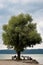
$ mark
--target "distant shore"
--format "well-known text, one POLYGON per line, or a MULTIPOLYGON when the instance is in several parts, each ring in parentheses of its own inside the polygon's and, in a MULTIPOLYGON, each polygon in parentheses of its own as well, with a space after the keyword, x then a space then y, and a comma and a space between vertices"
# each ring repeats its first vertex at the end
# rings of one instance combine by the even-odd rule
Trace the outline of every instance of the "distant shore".
POLYGON ((29 63, 30 62, 26 63, 23 61, 19 61, 7 60, 0 60, 0 65, 43 65, 41 64, 29 63))

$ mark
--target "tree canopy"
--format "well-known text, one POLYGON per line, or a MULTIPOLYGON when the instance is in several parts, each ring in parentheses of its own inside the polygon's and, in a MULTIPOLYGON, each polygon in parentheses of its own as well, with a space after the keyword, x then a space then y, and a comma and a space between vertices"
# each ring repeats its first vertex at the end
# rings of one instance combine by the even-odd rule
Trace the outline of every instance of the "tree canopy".
POLYGON ((37 44, 40 44, 42 40, 40 35, 37 31, 36 27, 36 23, 32 23, 32 19, 33 20, 31 16, 28 14, 20 14, 16 16, 12 16, 8 23, 9 24, 3 25, 3 32, 4 30, 3 35, 3 43, 8 46, 13 47, 13 49, 15 49, 18 55, 19 60, 20 58, 20 52, 24 50, 24 48, 28 47, 32 47, 37 44))

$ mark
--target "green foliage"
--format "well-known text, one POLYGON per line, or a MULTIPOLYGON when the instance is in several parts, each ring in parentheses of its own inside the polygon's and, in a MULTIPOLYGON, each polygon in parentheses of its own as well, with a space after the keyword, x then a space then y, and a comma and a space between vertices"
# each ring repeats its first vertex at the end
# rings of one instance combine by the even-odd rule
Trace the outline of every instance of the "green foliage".
POLYGON ((3 28, 4 31, 2 37, 3 35, 3 43, 8 46, 12 46, 17 52, 19 51, 23 51, 25 47, 32 47, 33 45, 41 43, 41 37, 39 33, 37 32, 36 27, 36 22, 35 24, 33 23, 32 22, 33 19, 32 18, 29 14, 20 14, 16 16, 12 16, 7 25, 4 25, 3 28))

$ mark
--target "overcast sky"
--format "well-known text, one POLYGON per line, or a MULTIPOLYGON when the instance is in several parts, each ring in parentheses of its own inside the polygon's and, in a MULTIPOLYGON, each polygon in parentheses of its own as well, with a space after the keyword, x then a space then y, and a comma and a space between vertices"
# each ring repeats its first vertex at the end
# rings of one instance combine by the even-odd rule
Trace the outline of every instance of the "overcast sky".
MULTIPOLYGON (((2 28, 3 24, 4 24, 8 23, 8 19, 9 20, 11 16, 16 15, 20 13, 29 13, 33 18, 33 22, 36 23, 37 23, 37 27, 38 33, 39 31, 43 40, 43 0, 0 0, 0 49, 6 49, 6 47, 7 46, 3 45, 2 36, 2 28)), ((43 43, 40 44, 33 47, 34 48, 43 48, 43 43)))

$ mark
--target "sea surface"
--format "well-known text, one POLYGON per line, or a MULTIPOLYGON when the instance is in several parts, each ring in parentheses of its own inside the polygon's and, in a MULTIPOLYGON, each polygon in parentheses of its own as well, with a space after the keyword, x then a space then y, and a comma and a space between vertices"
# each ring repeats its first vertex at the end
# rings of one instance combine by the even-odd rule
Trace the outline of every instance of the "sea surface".
MULTIPOLYGON (((37 60, 40 64, 43 64, 43 54, 21 54, 21 56, 24 55, 22 56, 27 56, 32 57, 32 58, 37 60)), ((1 60, 6 59, 12 59, 12 55, 13 56, 17 54, 0 54, 0 58, 1 60)))

